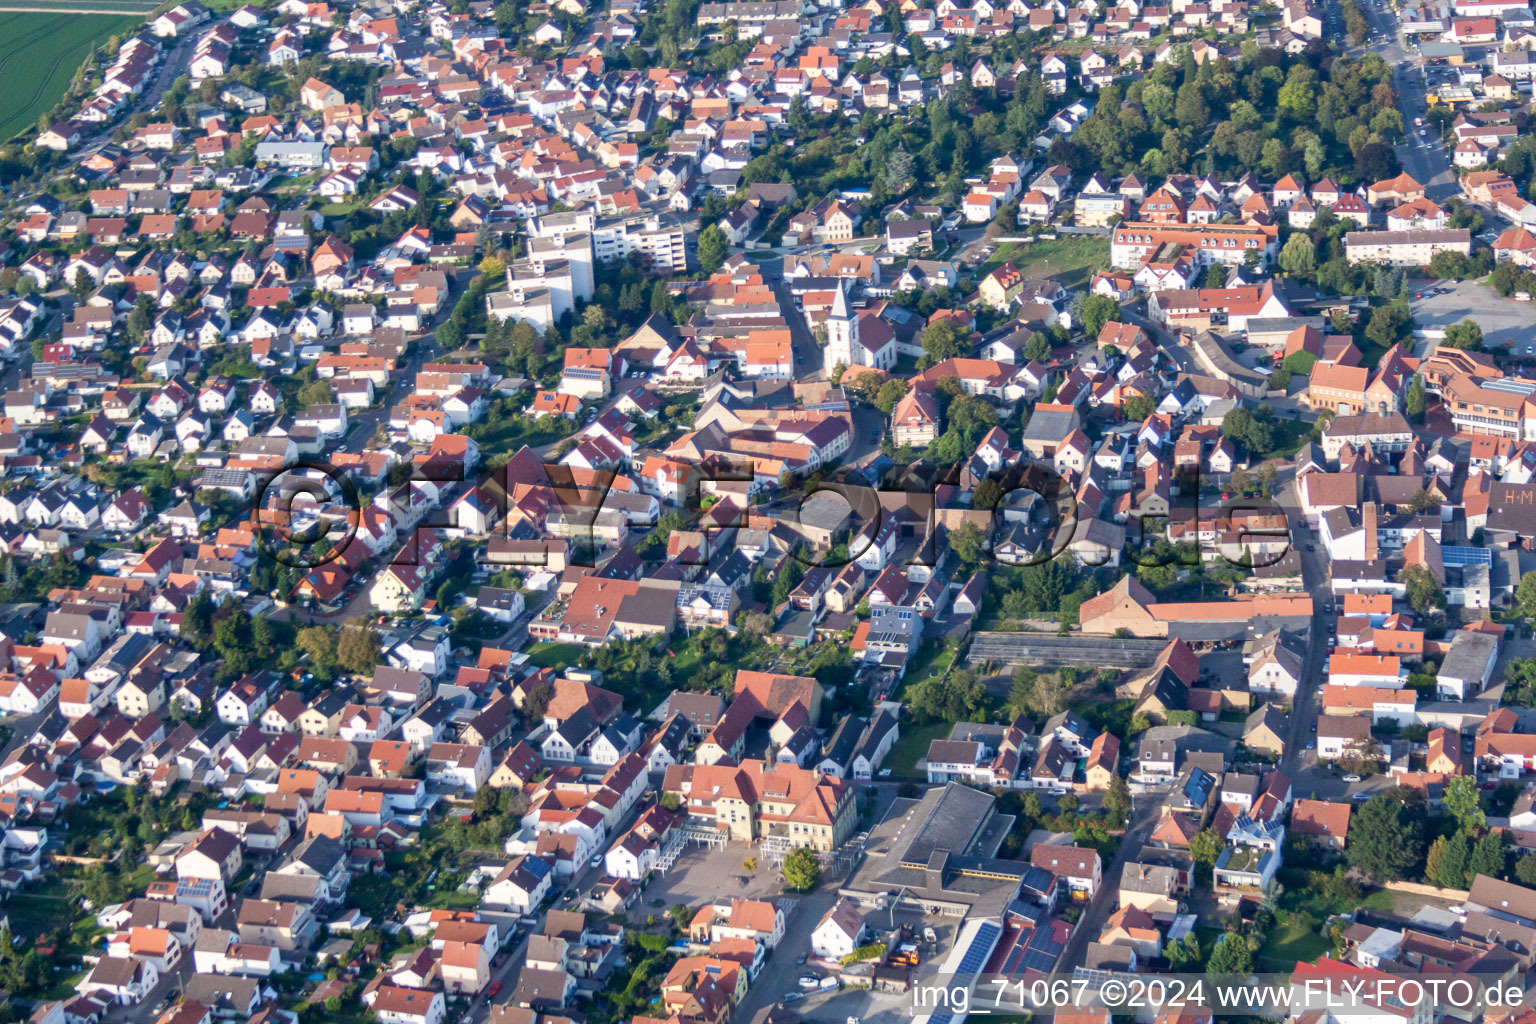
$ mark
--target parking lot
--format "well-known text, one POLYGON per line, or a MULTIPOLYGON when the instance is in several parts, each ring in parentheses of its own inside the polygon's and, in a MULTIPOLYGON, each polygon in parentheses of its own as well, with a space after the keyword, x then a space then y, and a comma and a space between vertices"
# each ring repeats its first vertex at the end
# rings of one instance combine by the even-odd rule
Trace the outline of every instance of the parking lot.
POLYGON ((1476 320, 1484 331, 1485 344, 1492 348, 1508 345, 1513 354, 1536 356, 1536 307, 1531 303, 1500 297, 1484 284, 1471 281, 1455 281, 1415 283, 1410 294, 1410 303, 1417 328, 1422 331, 1441 331, 1470 317, 1476 320))
MULTIPOLYGON (((810 966, 797 966, 789 954, 804 950, 787 941, 785 954, 773 957, 749 997, 749 1011, 766 1002, 785 1002, 805 1019, 834 1024, 856 1017, 864 1024, 897 1024, 912 1018, 912 996, 851 987, 802 995, 796 983, 798 974, 807 973, 826 975, 826 971, 810 966)), ((914 974, 914 986, 936 971, 942 959, 938 951, 948 952, 955 939, 956 919, 934 915, 926 916, 912 910, 898 910, 892 917, 889 912, 872 912, 869 924, 882 933, 895 925, 908 924, 916 935, 921 935, 925 926, 933 928, 938 940, 936 944, 920 944, 923 960, 914 974)), ((807 933, 820 918, 807 915, 802 926, 807 933)))
POLYGON ((684 851, 671 870, 651 882, 633 912, 642 919, 648 914, 660 915, 673 905, 683 904, 696 908, 706 902, 729 902, 730 898, 776 899, 783 892, 777 868, 763 864, 749 872, 743 868, 743 861, 756 854, 755 848, 742 843, 732 843, 721 850, 693 847, 684 851))

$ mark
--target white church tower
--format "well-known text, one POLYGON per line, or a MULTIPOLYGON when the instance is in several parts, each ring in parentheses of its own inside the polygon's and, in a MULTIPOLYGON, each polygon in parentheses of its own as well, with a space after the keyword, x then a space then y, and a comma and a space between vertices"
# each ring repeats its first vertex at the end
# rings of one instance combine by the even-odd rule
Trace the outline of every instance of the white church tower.
POLYGON ((862 353, 863 349, 859 342, 859 319, 850 312, 844 284, 839 282, 831 311, 826 321, 827 341, 824 354, 824 364, 829 370, 840 363, 848 368, 856 365, 855 352, 862 353))

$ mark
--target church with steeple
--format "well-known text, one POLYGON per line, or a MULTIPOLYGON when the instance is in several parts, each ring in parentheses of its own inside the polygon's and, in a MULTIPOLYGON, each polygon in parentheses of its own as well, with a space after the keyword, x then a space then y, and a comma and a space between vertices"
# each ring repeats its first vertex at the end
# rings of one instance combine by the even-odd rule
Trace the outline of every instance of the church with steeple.
POLYGON ((835 295, 832 308, 825 322, 826 342, 824 349, 824 365, 830 370, 839 364, 848 367, 867 367, 887 371, 895 367, 897 356, 894 331, 883 319, 868 312, 854 313, 850 308, 845 286, 839 282, 835 295))

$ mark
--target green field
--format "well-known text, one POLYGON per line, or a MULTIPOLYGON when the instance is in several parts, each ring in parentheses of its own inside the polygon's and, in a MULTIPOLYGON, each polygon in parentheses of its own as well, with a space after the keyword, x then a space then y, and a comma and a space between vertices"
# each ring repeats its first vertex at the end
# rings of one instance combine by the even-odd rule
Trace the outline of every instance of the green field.
POLYGON ((976 272, 977 280, 1005 262, 1013 262, 1025 277, 1054 277, 1067 288, 1086 287, 1095 272, 1109 267, 1110 238, 1106 235, 1081 236, 1065 235, 1053 240, 1036 240, 1025 243, 1003 243, 976 272))
POLYGON ((77 69, 94 47, 115 34, 128 35, 143 19, 125 16, 0 12, 0 91, 6 98, 0 105, 0 139, 9 139, 28 128, 60 99, 77 69))

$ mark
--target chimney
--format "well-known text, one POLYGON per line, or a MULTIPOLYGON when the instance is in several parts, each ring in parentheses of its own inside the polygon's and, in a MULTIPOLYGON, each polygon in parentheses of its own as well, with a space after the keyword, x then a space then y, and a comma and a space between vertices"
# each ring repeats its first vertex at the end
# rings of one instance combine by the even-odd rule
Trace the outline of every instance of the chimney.
POLYGON ((1362 508, 1362 520, 1365 532, 1365 559, 1370 562, 1378 558, 1377 523, 1377 505, 1373 502, 1365 502, 1362 508))

